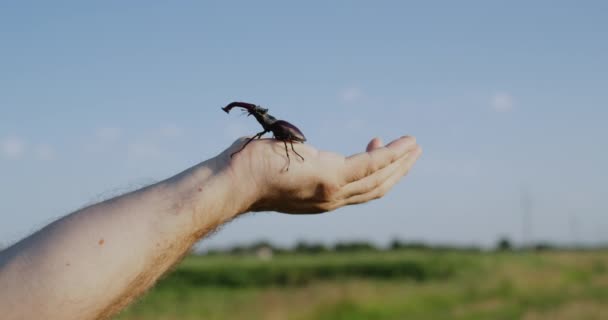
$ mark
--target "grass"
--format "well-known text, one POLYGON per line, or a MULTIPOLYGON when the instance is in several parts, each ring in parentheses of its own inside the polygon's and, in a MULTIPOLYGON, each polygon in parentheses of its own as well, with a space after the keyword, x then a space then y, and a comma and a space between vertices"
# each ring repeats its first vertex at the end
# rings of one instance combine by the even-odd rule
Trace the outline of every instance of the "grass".
POLYGON ((479 253, 469 252, 398 251, 342 254, 329 253, 318 255, 282 255, 265 262, 251 257, 220 256, 189 257, 173 272, 137 303, 116 318, 125 320, 146 319, 293 319, 297 320, 322 319, 489 319, 605 319, 608 312, 608 252, 479 253))

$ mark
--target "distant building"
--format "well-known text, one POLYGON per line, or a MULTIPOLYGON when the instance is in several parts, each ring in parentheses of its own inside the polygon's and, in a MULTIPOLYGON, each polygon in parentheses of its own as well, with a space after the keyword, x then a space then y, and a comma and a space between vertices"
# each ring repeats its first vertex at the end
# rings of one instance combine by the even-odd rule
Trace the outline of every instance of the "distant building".
POLYGON ((273 255, 273 249, 267 246, 262 246, 264 247, 261 247, 256 250, 256 254, 257 258, 264 261, 268 261, 272 259, 273 255))

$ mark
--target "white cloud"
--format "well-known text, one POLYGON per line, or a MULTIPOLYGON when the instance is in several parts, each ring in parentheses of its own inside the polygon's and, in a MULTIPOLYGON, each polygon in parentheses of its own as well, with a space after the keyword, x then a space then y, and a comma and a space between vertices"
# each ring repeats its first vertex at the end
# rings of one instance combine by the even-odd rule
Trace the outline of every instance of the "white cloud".
POLYGON ((513 108, 513 99, 511 95, 507 93, 497 93, 492 97, 491 104, 492 108, 497 112, 508 112, 512 110, 513 108))
POLYGON ((99 128, 96 133, 96 135, 97 139, 101 142, 114 142, 118 140, 121 136, 123 131, 119 128, 115 127, 102 127, 104 128, 99 128))
POLYGON ((173 138, 179 137, 183 135, 184 131, 182 128, 176 125, 171 123, 172 124, 166 124, 162 126, 160 130, 160 134, 164 137, 173 138))
POLYGON ((103 127, 96 130, 95 135, 84 147, 85 151, 93 153, 99 153, 107 151, 112 146, 119 141, 122 136, 122 129, 115 127, 103 127))
POLYGON ((36 155, 38 159, 47 161, 52 160, 55 158, 55 151, 53 147, 49 145, 45 144, 40 144, 42 145, 37 145, 34 150, 36 155))
POLYGON ((25 150, 25 142, 21 139, 17 137, 9 137, 0 141, 0 153, 4 156, 8 158, 15 159, 20 158, 24 154, 25 150))
POLYGON ((161 151, 159 147, 153 143, 147 142, 136 142, 130 143, 127 147, 127 155, 129 160, 149 160, 157 157, 161 155, 161 151))
POLYGON ((354 87, 349 87, 351 88, 346 88, 339 92, 339 100, 345 103, 354 103, 360 100, 363 96, 363 95, 362 91, 358 88, 354 87))

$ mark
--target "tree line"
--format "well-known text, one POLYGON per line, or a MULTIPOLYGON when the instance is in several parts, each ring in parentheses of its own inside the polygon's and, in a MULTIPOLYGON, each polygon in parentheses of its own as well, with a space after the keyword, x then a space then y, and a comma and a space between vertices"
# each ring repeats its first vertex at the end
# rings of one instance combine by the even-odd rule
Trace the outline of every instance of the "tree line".
MULTIPOLYGON (((205 254, 233 254, 237 255, 246 254, 256 254, 260 249, 270 250, 275 254, 289 253, 308 254, 318 254, 332 252, 369 252, 380 251, 403 250, 440 251, 467 251, 472 252, 489 250, 478 246, 469 246, 445 244, 433 244, 420 241, 407 241, 399 239, 394 239, 385 247, 380 247, 373 243, 368 241, 343 241, 330 245, 321 242, 307 241, 299 241, 293 246, 288 248, 274 245, 270 242, 265 240, 253 242, 249 244, 242 244, 236 245, 223 249, 208 249, 205 254)), ((501 237, 496 242, 493 248, 488 249, 494 251, 536 251, 559 250, 569 250, 573 249, 578 250, 607 248, 605 246, 599 246, 595 247, 581 246, 576 247, 560 245, 547 242, 539 242, 526 245, 516 245, 507 237, 501 237)))

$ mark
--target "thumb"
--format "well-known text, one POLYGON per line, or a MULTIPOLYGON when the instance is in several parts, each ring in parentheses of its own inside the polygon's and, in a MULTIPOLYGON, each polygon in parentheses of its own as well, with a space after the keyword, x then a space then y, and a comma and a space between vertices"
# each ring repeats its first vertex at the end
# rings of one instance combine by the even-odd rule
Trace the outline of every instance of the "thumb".
POLYGON ((369 152, 375 149, 379 148, 383 146, 383 143, 381 139, 376 137, 369 142, 366 148, 366 151, 369 152))

